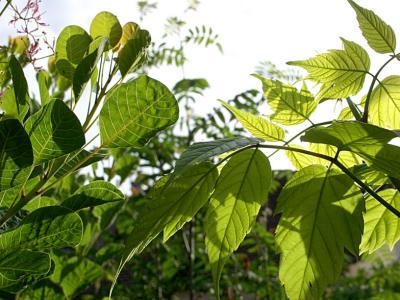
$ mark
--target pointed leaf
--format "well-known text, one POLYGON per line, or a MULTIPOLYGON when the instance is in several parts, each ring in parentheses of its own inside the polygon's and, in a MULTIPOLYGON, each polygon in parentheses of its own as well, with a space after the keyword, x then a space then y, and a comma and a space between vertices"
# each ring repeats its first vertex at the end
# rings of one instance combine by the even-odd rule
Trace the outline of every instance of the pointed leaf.
POLYGON ((50 97, 49 90, 51 82, 50 74, 47 71, 41 70, 37 73, 37 80, 39 85, 39 89, 40 95, 41 105, 43 106, 49 102, 50 101, 50 97))
POLYGON ((13 88, 15 95, 16 104, 19 120, 23 120, 30 107, 30 98, 28 92, 28 85, 22 68, 20 64, 13 54, 9 60, 9 64, 10 72, 13 84, 13 88))
POLYGON ((181 174, 186 168, 201 161, 205 161, 213 157, 238 149, 251 145, 255 145, 261 142, 257 139, 244 137, 239 136, 234 138, 227 138, 214 141, 206 142, 195 143, 188 147, 188 148, 181 156, 177 161, 175 167, 174 176, 181 174))
POLYGON ((236 250, 245 237, 250 231, 252 226, 255 221, 261 206, 268 198, 268 192, 271 184, 272 176, 271 168, 268 160, 264 154, 258 150, 248 149, 232 157, 222 170, 208 209, 205 222, 206 246, 211 266, 217 296, 219 299, 219 281, 224 264, 234 250, 236 250))
MULTIPOLYGON (((386 243, 389 245, 391 250, 392 250, 394 246, 400 239, 400 219, 375 200, 371 195, 366 200, 366 211, 364 215, 364 231, 360 248, 360 253, 372 253, 381 247, 386 243)), ((385 201, 393 206, 397 209, 400 209, 400 192, 393 189, 388 189, 378 192, 378 193, 385 201)))
POLYGON ((81 219, 79 215, 66 208, 58 206, 48 206, 36 210, 26 217, 17 228, 0 235, 0 250, 33 249, 60 248, 63 247, 74 247, 80 242, 82 234, 83 227, 81 219))
POLYGON ((33 155, 32 146, 28 134, 27 134, 19 121, 15 119, 6 119, 0 122, 0 191, 4 190, 25 182, 30 173, 33 162, 33 155))
POLYGON ((394 129, 400 129, 400 76, 395 75, 391 75, 380 81, 378 86, 372 92, 369 104, 369 111, 368 120, 373 124, 383 127, 394 129))
POLYGON ((300 170, 290 179, 283 189, 278 200, 277 213, 283 213, 277 228, 276 240, 281 252, 279 276, 290 299, 302 299, 306 300, 319 299, 325 288, 329 283, 334 283, 340 274, 344 258, 344 247, 356 254, 361 239, 362 227, 362 194, 353 184, 352 180, 345 175, 335 170, 329 170, 323 166, 313 165, 300 170))
POLYGON ((318 83, 322 84, 321 88, 317 96, 317 100, 336 98, 345 98, 356 94, 360 91, 364 84, 365 76, 368 72, 370 67, 370 60, 368 54, 362 47, 355 43, 342 38, 344 50, 331 50, 327 53, 321 54, 307 60, 290 62, 287 64, 298 66, 306 69, 309 73, 309 79, 318 83))
POLYGON ((122 35, 122 28, 116 16, 109 12, 104 11, 97 14, 92 21, 90 28, 90 34, 95 40, 99 37, 106 37, 109 39, 110 47, 112 48, 117 45, 122 35))
POLYGON ((163 129, 175 123, 178 117, 179 111, 177 102, 173 94, 169 91, 167 87, 160 82, 147 76, 141 76, 136 79, 120 85, 111 92, 106 98, 105 103, 100 113, 99 122, 102 146, 111 148, 126 147, 136 147, 145 145, 149 139, 163 129))
POLYGON ((360 6, 352 0, 348 0, 348 1, 355 11, 358 19, 359 25, 363 35, 367 41, 370 47, 379 53, 395 53, 396 43, 396 39, 395 34, 392 28, 387 24, 378 16, 372 11, 364 8, 360 6))
POLYGON ((75 114, 67 107, 65 103, 57 99, 51 101, 30 117, 25 124, 25 127, 31 140, 34 153, 35 163, 38 164, 58 157, 69 153, 82 147, 85 143, 85 139, 81 124, 75 114))
POLYGON ((114 185, 108 182, 102 181, 94 181, 80 188, 73 194, 73 196, 62 202, 61 206, 71 209, 72 211, 76 211, 84 208, 96 206, 112 202, 124 200, 124 196, 121 191, 117 189, 114 185))
POLYGON ((333 122, 329 127, 317 127, 307 131, 305 135, 300 138, 304 141, 315 143, 322 143, 336 146, 339 150, 350 151, 360 156, 372 164, 372 166, 385 173, 396 178, 400 178, 400 162, 398 158, 400 155, 400 147, 388 143, 398 135, 395 132, 376 126, 355 121, 341 121, 339 122, 333 122))
POLYGON ((283 129, 277 125, 270 122, 263 118, 244 111, 242 111, 222 101, 220 101, 229 111, 233 113, 238 120, 254 137, 273 142, 278 141, 284 141, 285 133, 283 129))
POLYGON ((0 256, 0 289, 5 289, 25 279, 29 276, 46 274, 50 271, 51 261, 49 256, 47 253, 25 250, 13 250, 11 251, 1 251, 0 256))
POLYGON ((260 75, 254 74, 253 76, 261 80, 263 87, 264 95, 270 107, 275 112, 269 117, 274 121, 284 125, 292 125, 299 124, 308 119, 311 114, 317 107, 317 102, 304 84, 301 91, 299 91, 294 87, 283 83, 277 80, 271 80, 261 77, 260 75))
POLYGON ((72 81, 76 67, 82 60, 92 40, 89 34, 82 28, 75 25, 71 25, 64 28, 58 37, 55 50, 56 68, 61 75, 67 78, 72 81))

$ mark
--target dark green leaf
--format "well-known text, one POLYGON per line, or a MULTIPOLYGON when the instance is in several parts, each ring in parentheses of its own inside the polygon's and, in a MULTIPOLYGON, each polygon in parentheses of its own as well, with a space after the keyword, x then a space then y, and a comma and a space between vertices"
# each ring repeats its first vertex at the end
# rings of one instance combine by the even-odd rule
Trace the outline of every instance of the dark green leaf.
POLYGON ((30 98, 28 92, 28 85, 22 68, 20 64, 13 54, 11 56, 9 62, 10 71, 13 84, 13 88, 15 95, 16 104, 18 115, 20 120, 23 120, 30 107, 30 98))

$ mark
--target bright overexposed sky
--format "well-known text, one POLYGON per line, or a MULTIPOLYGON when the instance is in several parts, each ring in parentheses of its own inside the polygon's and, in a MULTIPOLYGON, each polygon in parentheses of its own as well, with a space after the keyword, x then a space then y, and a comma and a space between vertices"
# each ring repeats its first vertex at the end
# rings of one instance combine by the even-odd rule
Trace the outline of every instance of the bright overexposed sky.
MULTIPOLYGON (((184 12, 188 0, 159 0, 157 9, 140 21, 135 0, 69 0, 65 1, 42 0, 44 19, 50 26, 46 28, 50 37, 58 34, 65 26, 73 24, 79 25, 89 31, 90 22, 97 13, 104 10, 110 11, 117 16, 122 24, 129 21, 137 22, 151 33, 153 41, 157 40, 163 32, 166 17, 177 16, 188 22, 188 27, 203 25, 211 26, 220 37, 220 41, 224 49, 224 54, 219 53, 213 46, 207 49, 196 47, 188 48, 189 63, 185 67, 186 78, 206 78, 211 86, 202 100, 203 109, 218 105, 216 99, 231 99, 237 94, 250 88, 260 88, 259 82, 251 76, 260 61, 271 61, 281 68, 286 68, 285 61, 305 59, 330 49, 341 49, 340 37, 357 42, 371 54, 373 73, 387 57, 373 54, 362 36, 353 10, 346 0, 202 0, 196 12, 184 12)), ((396 0, 358 0, 357 3, 364 7, 374 10, 380 17, 393 27, 395 32, 400 33, 400 2, 396 0)), ((169 67, 152 72, 150 76, 158 79, 171 87, 181 77, 181 70, 169 67)), ((0 44, 6 42, 8 35, 15 35, 15 30, 7 24, 9 15, 4 15, 0 20, 1 31, 0 44)), ((276 161, 271 163, 278 168, 284 168, 290 165, 276 161)), ((317 121, 326 117, 323 111, 314 117, 317 121)), ((15 0, 20 7, 25 0, 15 0)), ((4 4, 5 0, 0 0, 0 6, 4 4)))

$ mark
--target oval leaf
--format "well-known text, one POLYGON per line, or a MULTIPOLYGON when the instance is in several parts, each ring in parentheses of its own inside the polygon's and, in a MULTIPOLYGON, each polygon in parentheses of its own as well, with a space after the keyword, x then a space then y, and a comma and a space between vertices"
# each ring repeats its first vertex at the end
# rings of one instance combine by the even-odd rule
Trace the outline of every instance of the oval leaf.
POLYGON ((224 264, 234 250, 236 250, 245 237, 250 231, 252 225, 255 221, 261 206, 268 198, 268 192, 271 184, 272 176, 271 168, 268 160, 262 152, 257 150, 248 149, 232 157, 223 168, 210 202, 205 221, 206 245, 213 275, 217 296, 219 299, 219 281, 224 264))
POLYGON ((116 16, 109 12, 104 11, 97 14, 92 21, 90 28, 90 35, 95 39, 102 37, 106 37, 109 39, 110 47, 112 48, 117 45, 122 35, 122 28, 116 16))
POLYGON ((102 146, 110 148, 143 146, 147 143, 149 139, 163 129, 175 123, 178 117, 179 109, 177 102, 174 96, 165 85, 158 81, 147 76, 143 75, 132 81, 120 85, 111 92, 106 98, 105 103, 100 113, 99 121, 102 146))

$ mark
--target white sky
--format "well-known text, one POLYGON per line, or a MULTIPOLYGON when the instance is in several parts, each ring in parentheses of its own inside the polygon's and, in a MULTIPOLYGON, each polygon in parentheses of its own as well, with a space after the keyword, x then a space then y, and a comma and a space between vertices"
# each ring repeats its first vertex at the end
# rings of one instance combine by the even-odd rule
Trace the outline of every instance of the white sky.
MULTIPOLYGON (((224 50, 223 56, 214 48, 205 49, 189 48, 189 62, 185 69, 186 78, 194 78, 205 77, 212 87, 206 94, 201 105, 207 108, 217 105, 216 99, 229 99, 241 92, 250 88, 260 88, 259 81, 248 75, 254 72, 256 65, 261 61, 268 60, 285 69, 285 61, 305 59, 334 48, 341 49, 340 37, 357 42, 371 54, 372 64, 371 72, 375 72, 377 68, 387 57, 380 55, 374 55, 361 35, 353 8, 344 0, 202 0, 197 12, 184 13, 186 0, 159 0, 159 8, 140 22, 135 0, 71 0, 65 1, 43 0, 44 20, 51 25, 48 29, 50 36, 59 33, 63 27, 73 24, 79 25, 88 31, 91 19, 99 12, 105 10, 116 14, 122 24, 129 21, 135 21, 150 32, 154 41, 163 33, 165 18, 172 16, 177 16, 188 21, 189 27, 205 24, 212 27, 215 32, 219 34, 224 50)), ((374 11, 400 34, 400 20, 399 16, 400 2, 396 0, 358 0, 359 4, 374 11)), ((181 77, 181 71, 170 67, 149 74, 171 87, 181 77)), ((1 33, 0 42, 4 43, 9 35, 15 35, 13 29, 7 25, 7 16, 3 16, 0 22, 1 33)), ((275 168, 288 168, 289 164, 276 160, 271 162, 275 168)), ((313 119, 324 119, 327 112, 323 112, 313 119)), ((17 5, 26 1, 16 0, 17 5)), ((1 7, 4 1, 0 0, 1 7)))

